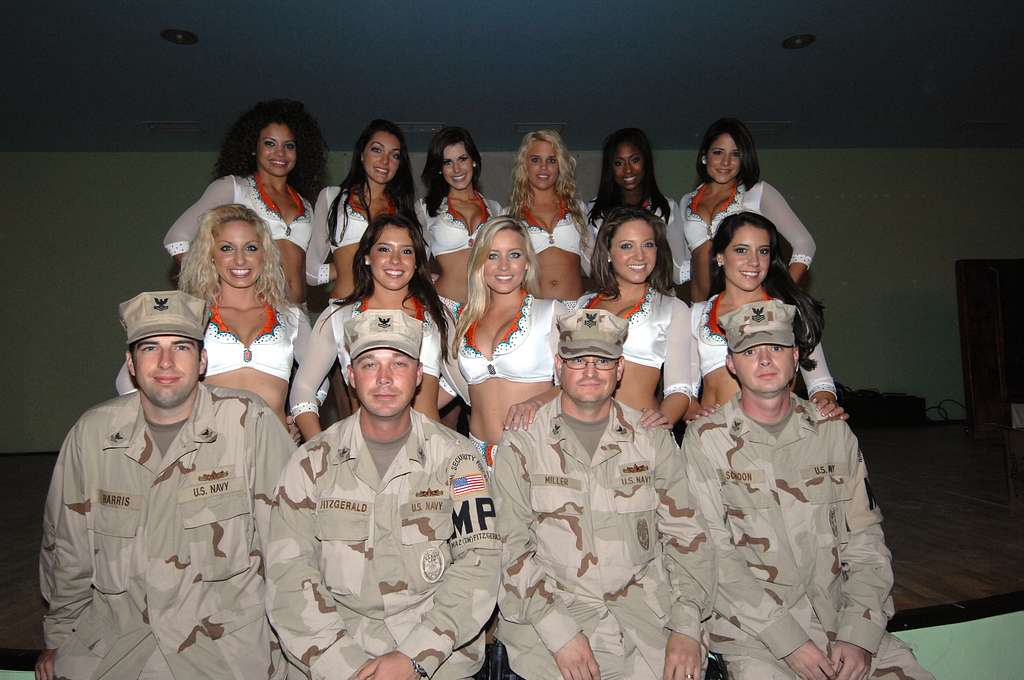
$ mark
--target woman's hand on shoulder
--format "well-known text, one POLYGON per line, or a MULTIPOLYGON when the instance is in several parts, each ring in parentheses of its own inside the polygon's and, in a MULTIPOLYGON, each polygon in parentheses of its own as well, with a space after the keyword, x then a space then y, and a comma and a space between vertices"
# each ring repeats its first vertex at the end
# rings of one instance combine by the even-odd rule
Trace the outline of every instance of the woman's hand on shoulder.
POLYGON ((849 414, 845 412, 844 408, 838 404, 836 396, 832 393, 827 391, 820 391, 813 395, 810 400, 814 404, 817 409, 821 419, 826 420, 832 420, 845 421, 849 419, 849 414))

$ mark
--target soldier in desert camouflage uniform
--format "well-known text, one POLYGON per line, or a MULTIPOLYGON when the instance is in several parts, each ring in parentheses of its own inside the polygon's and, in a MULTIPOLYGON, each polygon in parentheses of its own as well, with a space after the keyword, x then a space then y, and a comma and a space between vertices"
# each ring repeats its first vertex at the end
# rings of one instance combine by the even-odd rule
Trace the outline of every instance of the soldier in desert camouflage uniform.
POLYGON ((288 654, 316 679, 403 680, 424 677, 469 678, 482 664, 483 642, 480 632, 495 606, 500 556, 494 513, 482 460, 469 440, 413 411, 410 406, 423 372, 417 359, 423 326, 400 310, 372 310, 345 323, 345 338, 352 361, 348 375, 362 406, 357 413, 327 429, 296 452, 282 476, 272 517, 271 542, 268 557, 268 610, 288 654))
POLYGON ((891 558, 881 528, 882 515, 873 497, 857 441, 844 421, 816 421, 814 405, 791 394, 789 387, 798 356, 793 334, 794 307, 773 300, 746 304, 721 319, 729 347, 727 366, 741 385, 740 395, 711 415, 691 423, 682 444, 691 479, 718 554, 718 589, 709 630, 712 648, 724 657, 730 678, 759 680, 780 678, 859 680, 865 677, 900 680, 932 678, 899 640, 885 632, 893 611, 891 558))
POLYGON ((250 393, 197 384, 206 362, 201 343, 209 314, 204 301, 175 291, 141 294, 119 307, 129 344, 128 365, 140 389, 86 411, 66 437, 54 470, 46 505, 40 565, 41 588, 50 608, 44 618, 45 645, 36 668, 37 678, 242 678, 284 678, 287 665, 265 615, 262 553, 275 483, 294 446, 275 415, 260 398, 250 393))
POLYGON ((582 310, 557 321, 560 337, 556 369, 563 390, 559 397, 542 407, 528 429, 507 433, 500 446, 494 474, 499 532, 504 543, 498 638, 506 647, 512 672, 531 679, 649 679, 690 680, 700 675, 703 656, 699 642, 701 614, 709 605, 713 566, 705 524, 691 501, 680 453, 668 430, 639 428, 640 413, 611 398, 622 372, 622 346, 628 330, 627 321, 602 310, 582 310))

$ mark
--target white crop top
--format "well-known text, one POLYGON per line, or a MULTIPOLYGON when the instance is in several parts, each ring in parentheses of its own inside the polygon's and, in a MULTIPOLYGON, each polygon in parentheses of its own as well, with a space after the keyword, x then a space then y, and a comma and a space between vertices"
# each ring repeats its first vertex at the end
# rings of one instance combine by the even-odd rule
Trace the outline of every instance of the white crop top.
MULTIPOLYGON (((585 275, 590 275, 591 258, 597 234, 589 224, 578 226, 574 220, 568 208, 564 208, 562 217, 556 222, 551 233, 526 209, 524 222, 527 226, 533 248, 538 255, 549 248, 558 248, 579 255, 581 260, 581 268, 585 275), (588 229, 587 248, 581 249, 581 240, 580 229, 588 229)), ((585 214, 585 207, 582 202, 577 201, 581 214, 585 214)))
MULTIPOLYGON (((700 372, 702 377, 719 368, 725 366, 728 352, 727 342, 723 332, 718 324, 715 303, 719 296, 714 294, 709 300, 695 303, 692 312, 692 327, 699 354, 700 372)), ((826 391, 836 394, 836 388, 828 367, 823 349, 820 342, 809 355, 816 363, 816 367, 809 371, 801 369, 802 374, 809 397, 820 391, 826 391)))
POLYGON ((301 205, 301 212, 290 224, 285 223, 277 206, 262 195, 254 176, 227 175, 211 183, 197 202, 182 214, 169 229, 164 239, 164 248, 173 256, 187 252, 197 232, 202 215, 211 209, 233 203, 241 204, 255 211, 268 224, 273 240, 289 240, 306 251, 310 241, 312 230, 312 206, 289 186, 291 197, 301 205))
POLYGON ((478 349, 473 340, 475 325, 470 328, 460 344, 457 360, 461 374, 469 385, 479 384, 491 378, 500 378, 515 382, 551 382, 554 377, 554 357, 557 351, 558 335, 556 323, 558 317, 567 313, 566 308, 555 300, 539 300, 530 295, 525 295, 516 318, 496 345, 490 360, 478 349))
POLYGON ((308 285, 322 285, 329 282, 329 265, 324 263, 328 254, 339 248, 359 243, 370 221, 363 210, 352 203, 350 195, 346 190, 339 203, 334 225, 327 225, 331 204, 341 191, 339 186, 330 186, 321 190, 313 210, 312 227, 312 235, 306 254, 306 276, 308 285), (339 245, 333 245, 332 236, 338 241, 339 245))
POLYGON ((206 377, 244 368, 252 368, 286 381, 290 380, 293 361, 303 359, 310 337, 310 326, 305 314, 298 306, 290 306, 282 311, 276 311, 266 305, 267 319, 263 328, 249 346, 245 346, 223 321, 217 307, 213 305, 211 318, 208 324, 204 340, 204 347, 207 353, 207 364, 206 377))
MULTIPOLYGON (((692 399, 696 397, 699 380, 697 373, 695 344, 692 342, 690 308, 679 299, 663 295, 649 286, 641 303, 623 315, 629 322, 629 329, 623 348, 623 354, 626 361, 658 369, 664 368, 664 380, 663 397, 682 392, 692 399)), ((587 293, 576 302, 576 310, 596 306, 599 296, 595 293, 587 293)))
MULTIPOLYGON (((424 231, 424 236, 432 254, 438 256, 471 248, 476 240, 468 233, 468 226, 463 216, 456 211, 450 211, 447 196, 441 202, 435 216, 429 216, 424 199, 420 199, 416 202, 415 211, 424 231)), ((477 194, 477 198, 483 209, 484 217, 480 224, 491 218, 502 214, 502 207, 496 202, 477 194)))
MULTIPOLYGON (((318 412, 316 390, 332 367, 336 358, 340 362, 342 377, 347 381, 347 369, 351 362, 349 354, 344 344, 344 323, 365 311, 364 303, 352 303, 344 306, 330 304, 320 315, 314 326, 307 355, 300 364, 295 376, 290 395, 290 411, 293 416, 306 412, 318 412)), ((424 373, 439 378, 441 358, 441 337, 437 326, 425 310, 419 310, 418 316, 423 319, 424 329, 420 357, 424 373)))
POLYGON ((687 245, 691 252, 714 236, 720 223, 726 216, 745 211, 751 211, 766 217, 774 223, 782 237, 786 239, 792 248, 791 263, 800 263, 810 267, 816 248, 813 238, 776 188, 761 180, 748 190, 740 183, 732 200, 724 210, 714 215, 710 226, 692 209, 693 200, 703 185, 682 198, 679 205, 687 245))

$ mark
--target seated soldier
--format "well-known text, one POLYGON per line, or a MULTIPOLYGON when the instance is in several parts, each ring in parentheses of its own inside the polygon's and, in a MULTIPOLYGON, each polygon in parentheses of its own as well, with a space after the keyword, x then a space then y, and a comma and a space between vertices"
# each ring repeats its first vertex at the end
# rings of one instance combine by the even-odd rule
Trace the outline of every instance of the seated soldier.
POLYGON ((412 410, 411 403, 423 374, 419 356, 424 325, 401 310, 370 310, 344 323, 345 341, 351 360, 347 375, 362 407, 354 414, 327 429, 297 451, 283 472, 271 518, 271 541, 268 556, 268 611, 288 655, 314 679, 411 680, 420 677, 450 679, 471 677, 484 661, 482 628, 495 607, 500 553, 494 510, 481 457, 469 440, 412 410))
POLYGON ((728 345, 727 366, 740 384, 740 392, 719 410, 688 425, 682 448, 699 506, 707 519, 718 558, 718 588, 709 629, 711 648, 725 660, 729 677, 737 680, 775 678, 858 680, 864 678, 902 680, 932 679, 902 642, 885 631, 893 611, 891 558, 881 528, 882 514, 873 496, 857 441, 844 421, 816 419, 816 407, 792 394, 789 388, 799 357, 792 330, 796 308, 773 299, 743 305, 721 319, 728 345))
POLYGON ((579 680, 649 679, 692 680, 700 676, 704 654, 699 643, 702 614, 709 606, 713 568, 706 527, 691 498, 680 452, 668 430, 640 427, 641 413, 611 398, 623 373, 622 353, 629 322, 606 311, 587 309, 558 319, 559 342, 555 368, 563 391, 540 409, 527 428, 505 434, 494 470, 499 534, 504 544, 497 638, 506 646, 510 669, 523 678, 579 680))

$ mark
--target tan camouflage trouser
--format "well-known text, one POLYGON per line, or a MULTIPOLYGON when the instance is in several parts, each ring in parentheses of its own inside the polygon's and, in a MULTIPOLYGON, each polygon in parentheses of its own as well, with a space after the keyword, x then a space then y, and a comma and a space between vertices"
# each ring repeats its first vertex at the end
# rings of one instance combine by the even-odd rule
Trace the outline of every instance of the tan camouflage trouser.
POLYGON ((174 680, 174 676, 169 667, 162 652, 158 649, 154 650, 139 676, 139 680, 174 680))
MULTIPOLYGON (((900 640, 887 632, 883 637, 877 653, 871 663, 869 680, 935 680, 934 676, 926 670, 918 663, 911 650, 900 640)), ((726 663, 728 677, 732 680, 793 680, 797 677, 782 660, 778 660, 728 654, 720 654, 726 663)), ((812 613, 809 617, 801 613, 809 611, 811 607, 797 607, 790 610, 808 633, 812 641, 822 650, 827 650, 827 639, 824 630, 812 613)))

